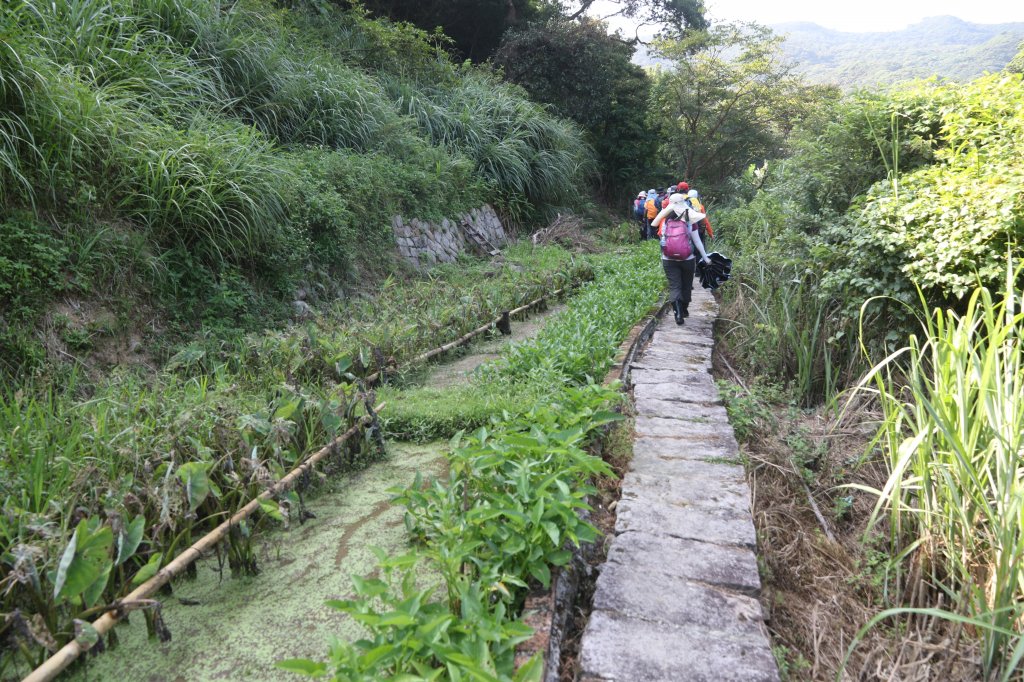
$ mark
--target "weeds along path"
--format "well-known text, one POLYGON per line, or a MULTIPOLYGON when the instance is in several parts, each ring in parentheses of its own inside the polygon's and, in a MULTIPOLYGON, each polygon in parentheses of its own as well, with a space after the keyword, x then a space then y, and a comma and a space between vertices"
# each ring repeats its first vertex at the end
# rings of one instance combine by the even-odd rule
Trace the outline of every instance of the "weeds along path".
MULTIPOLYGON (((275 668, 273 663, 290 657, 321 657, 330 638, 358 639, 361 629, 346 615, 324 605, 325 600, 351 597, 351 576, 369 574, 377 564, 371 546, 393 555, 408 549, 408 536, 403 521, 404 508, 390 503, 389 487, 408 485, 419 472, 427 479, 445 474, 445 442, 418 444, 389 442, 387 459, 357 472, 330 480, 305 505, 316 517, 288 531, 278 530, 263 535, 258 557, 261 574, 252 578, 234 578, 212 558, 197 562, 198 577, 174 582, 173 596, 161 595, 164 619, 173 637, 168 643, 150 642, 141 613, 116 628, 119 647, 89 660, 66 678, 82 682, 120 679, 157 681, 250 680, 295 680, 296 675, 275 668)), ((472 345, 466 354, 450 362, 436 365, 425 376, 424 384, 445 387, 462 381, 480 364, 496 356, 504 344, 529 338, 539 332, 547 318, 565 307, 560 305, 523 321, 512 321, 512 335, 489 339, 472 345)))

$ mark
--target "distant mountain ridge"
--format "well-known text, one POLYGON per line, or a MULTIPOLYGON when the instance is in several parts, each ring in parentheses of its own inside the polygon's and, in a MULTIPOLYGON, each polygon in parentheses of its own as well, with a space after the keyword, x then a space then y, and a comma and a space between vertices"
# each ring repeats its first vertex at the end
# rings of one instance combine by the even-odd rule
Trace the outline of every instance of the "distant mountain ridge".
POLYGON ((836 84, 848 88, 886 84, 936 75, 953 81, 967 81, 984 73, 1002 70, 1014 56, 1024 38, 1024 22, 993 24, 977 24, 951 16, 928 17, 900 31, 854 33, 832 30, 810 22, 793 22, 771 25, 775 32, 786 37, 783 48, 787 56, 798 63, 798 70, 812 82, 836 84))

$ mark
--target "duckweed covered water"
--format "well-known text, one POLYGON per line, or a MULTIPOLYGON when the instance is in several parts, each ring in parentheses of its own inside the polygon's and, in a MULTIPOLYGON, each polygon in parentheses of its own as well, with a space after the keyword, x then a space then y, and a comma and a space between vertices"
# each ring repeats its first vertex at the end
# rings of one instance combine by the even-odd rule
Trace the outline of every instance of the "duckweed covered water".
POLYGON ((388 444, 388 459, 362 471, 335 478, 306 505, 316 517, 288 531, 265 532, 258 538, 260 575, 250 578, 232 578, 226 566, 222 580, 215 559, 198 562, 198 578, 174 582, 174 596, 161 596, 164 617, 173 637, 169 643, 149 641, 142 613, 132 614, 130 623, 116 627, 120 645, 115 650, 91 659, 67 678, 83 682, 118 680, 132 681, 295 680, 297 676, 274 668, 275 661, 297 657, 324 658, 330 638, 357 639, 361 634, 359 626, 347 616, 324 605, 325 600, 351 597, 351 574, 366 575, 376 568, 376 560, 369 548, 374 545, 396 555, 408 549, 408 537, 403 524, 403 508, 389 503, 388 487, 409 485, 419 471, 427 478, 445 474, 444 443, 418 445, 388 444))

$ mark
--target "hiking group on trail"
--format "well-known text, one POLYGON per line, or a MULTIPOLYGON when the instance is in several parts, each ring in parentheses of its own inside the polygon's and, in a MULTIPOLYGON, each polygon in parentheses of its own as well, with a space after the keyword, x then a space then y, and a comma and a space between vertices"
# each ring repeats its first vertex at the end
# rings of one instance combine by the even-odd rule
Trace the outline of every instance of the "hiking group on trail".
POLYGON ((661 195, 654 189, 639 193, 633 203, 633 213, 638 225, 641 242, 656 236, 660 239, 662 265, 666 275, 676 323, 681 326, 688 315, 694 276, 698 275, 704 288, 714 289, 731 275, 731 260, 716 252, 708 254, 705 243, 715 235, 698 192, 685 181, 669 187, 661 195), (699 252, 699 263, 695 256, 699 252))

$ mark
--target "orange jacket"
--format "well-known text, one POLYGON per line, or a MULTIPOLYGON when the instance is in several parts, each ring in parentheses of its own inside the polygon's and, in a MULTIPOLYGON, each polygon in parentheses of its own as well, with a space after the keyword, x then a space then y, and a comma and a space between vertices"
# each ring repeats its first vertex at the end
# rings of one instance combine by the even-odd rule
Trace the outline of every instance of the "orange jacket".
POLYGON ((660 208, 656 199, 649 199, 645 201, 646 212, 646 216, 648 220, 654 219, 657 215, 660 209, 660 208))

